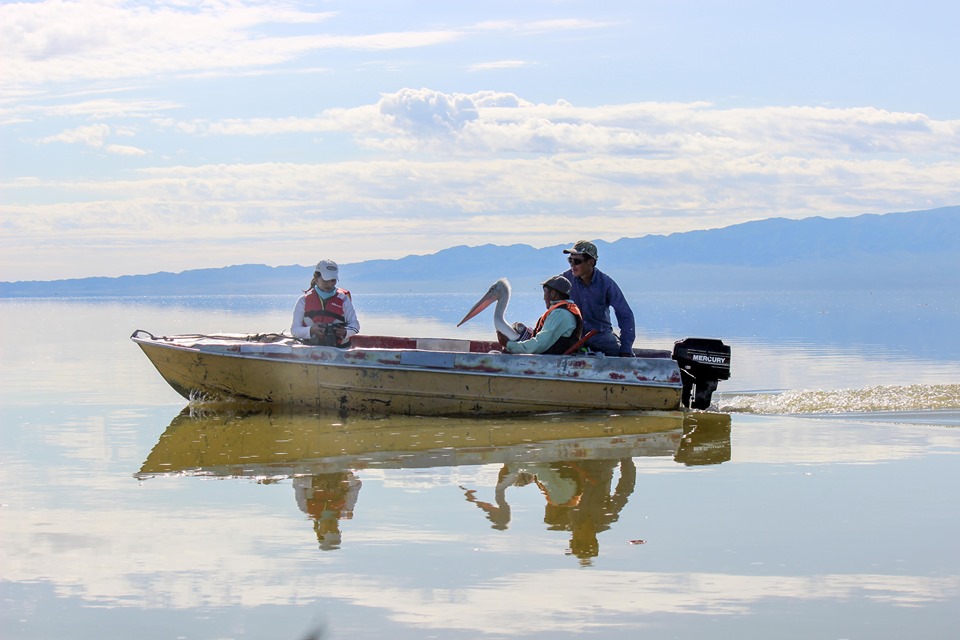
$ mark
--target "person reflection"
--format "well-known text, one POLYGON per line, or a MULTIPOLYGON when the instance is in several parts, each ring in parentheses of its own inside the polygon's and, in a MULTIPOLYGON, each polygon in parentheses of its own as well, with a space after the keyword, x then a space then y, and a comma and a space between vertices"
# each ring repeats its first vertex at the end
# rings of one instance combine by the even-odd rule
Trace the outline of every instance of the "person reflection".
POLYGON ((574 462, 564 461, 544 463, 529 463, 513 469, 507 464, 501 468, 495 490, 494 504, 476 499, 475 491, 464 488, 466 499, 483 510, 495 529, 507 530, 511 517, 510 506, 506 499, 506 489, 511 486, 523 486, 533 483, 539 487, 546 500, 544 520, 550 531, 571 531, 568 554, 576 556, 585 565, 590 564, 590 559, 599 555, 598 534, 609 529, 618 519, 635 487, 636 479, 636 467, 631 457, 618 460, 582 460, 574 462), (619 478, 615 488, 611 489, 615 472, 619 467, 619 478))
POLYGON ((352 519, 361 484, 360 480, 352 471, 338 472, 295 477, 293 483, 298 507, 313 520, 319 548, 323 550, 339 549, 343 538, 340 529, 340 519, 352 519))

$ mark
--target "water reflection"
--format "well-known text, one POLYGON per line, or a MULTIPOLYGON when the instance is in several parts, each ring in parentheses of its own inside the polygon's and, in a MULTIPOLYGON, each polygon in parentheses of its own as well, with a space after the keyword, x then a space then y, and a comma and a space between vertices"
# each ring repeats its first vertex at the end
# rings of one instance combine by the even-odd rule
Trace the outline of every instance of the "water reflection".
POLYGON ((608 530, 618 517, 634 490, 636 479, 636 467, 632 458, 617 460, 599 460, 561 461, 520 465, 502 465, 495 490, 495 504, 476 499, 476 490, 463 488, 466 499, 480 508, 491 522, 494 529, 507 530, 512 512, 506 497, 506 488, 536 485, 542 493, 546 501, 543 521, 551 531, 567 531, 571 533, 568 552, 585 562, 599 554, 598 533, 608 530), (615 471, 619 468, 619 479, 615 488, 611 491, 615 471))
POLYGON ((353 471, 345 471, 294 477, 293 483, 298 506, 313 522, 319 548, 323 550, 339 549, 342 538, 340 523, 341 519, 352 519, 354 510, 362 483, 353 471))
MULTIPOLYGON (((543 520, 550 531, 570 531, 568 553, 580 559, 582 564, 599 555, 600 548, 597 534, 607 530, 617 521, 635 488, 637 471, 632 456, 618 459, 584 459, 504 464, 499 471, 492 503, 477 498, 477 490, 461 486, 467 501, 478 507, 496 530, 508 530, 511 519, 511 510, 506 490, 516 487, 537 486, 545 501, 543 520)), ((681 437, 674 453, 674 461, 687 465, 718 464, 730 460, 730 417, 722 414, 688 414, 683 422, 681 437)), ((643 544, 642 539, 633 542, 643 544)))
POLYGON ((634 457, 670 457, 683 466, 718 464, 730 460, 730 415, 706 413, 661 413, 601 416, 554 415, 495 420, 391 417, 343 421, 332 415, 263 410, 240 411, 231 410, 197 411, 187 408, 173 419, 135 476, 141 479, 166 475, 187 475, 254 478, 265 484, 291 478, 297 504, 312 522, 319 549, 336 550, 343 544, 341 521, 353 518, 362 485, 360 474, 369 469, 420 469, 495 464, 501 467, 490 500, 479 497, 490 488, 461 486, 466 503, 478 508, 496 530, 509 530, 512 516, 508 495, 533 486, 544 496, 544 522, 550 531, 570 531, 569 553, 586 563, 600 553, 598 535, 614 525, 634 490, 637 474, 634 457))

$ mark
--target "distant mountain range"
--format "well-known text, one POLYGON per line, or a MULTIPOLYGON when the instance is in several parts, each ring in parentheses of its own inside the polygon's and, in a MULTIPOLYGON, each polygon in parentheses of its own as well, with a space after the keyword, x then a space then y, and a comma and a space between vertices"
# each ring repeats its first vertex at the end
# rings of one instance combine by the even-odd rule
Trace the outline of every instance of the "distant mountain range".
MULTIPOLYGON (((614 242, 597 241, 600 269, 614 277, 625 291, 639 293, 644 291, 833 290, 937 289, 960 291, 960 205, 924 211, 864 215, 848 218, 767 219, 710 230, 622 239, 614 242)), ((351 263, 349 255, 328 255, 341 263, 341 285, 357 293, 446 293, 481 291, 499 277, 508 277, 516 289, 535 288, 540 281, 567 268, 562 250, 581 238, 571 232, 571 243, 539 249, 524 245, 457 246, 429 255, 351 263)), ((242 294, 290 294, 308 286, 313 265, 272 267, 248 264, 181 272, 47 281, 0 282, 0 297, 47 297, 242 294)))

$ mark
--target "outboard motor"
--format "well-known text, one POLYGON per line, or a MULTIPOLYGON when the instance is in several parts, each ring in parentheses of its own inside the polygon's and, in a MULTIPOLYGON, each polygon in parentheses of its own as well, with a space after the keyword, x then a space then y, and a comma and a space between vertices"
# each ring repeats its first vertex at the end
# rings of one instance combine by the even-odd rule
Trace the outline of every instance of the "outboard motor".
POLYGON ((717 389, 719 381, 730 379, 731 348, 718 339, 698 338, 687 338, 675 343, 672 357, 679 365, 683 382, 681 401, 684 407, 698 409, 707 409, 710 405, 713 392, 717 389))

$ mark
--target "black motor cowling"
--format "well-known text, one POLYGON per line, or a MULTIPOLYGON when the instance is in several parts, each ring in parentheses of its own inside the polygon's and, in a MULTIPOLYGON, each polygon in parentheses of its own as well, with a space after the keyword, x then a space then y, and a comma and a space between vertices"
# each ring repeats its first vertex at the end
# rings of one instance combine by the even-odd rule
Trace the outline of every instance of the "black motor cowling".
POLYGON ((718 339, 698 338, 686 338, 675 343, 672 358, 677 361, 681 371, 683 384, 681 400, 684 407, 698 409, 707 409, 710 405, 713 392, 717 389, 719 381, 730 379, 731 348, 718 339))

